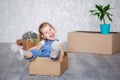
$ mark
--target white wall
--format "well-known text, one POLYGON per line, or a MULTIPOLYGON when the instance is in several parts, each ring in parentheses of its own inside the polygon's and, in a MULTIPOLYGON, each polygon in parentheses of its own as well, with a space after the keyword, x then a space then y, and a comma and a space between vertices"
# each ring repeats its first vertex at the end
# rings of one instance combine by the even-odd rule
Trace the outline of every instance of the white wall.
POLYGON ((86 31, 99 31, 99 24, 100 22, 97 17, 92 17, 88 16, 91 14, 88 11, 91 9, 93 9, 95 4, 98 3, 106 5, 106 4, 110 3, 113 8, 115 8, 110 12, 115 15, 113 17, 113 21, 111 24, 111 31, 120 31, 120 22, 119 24, 120 16, 120 10, 119 6, 120 4, 120 0, 0 0, 0 42, 15 42, 17 38, 18 39, 21 38, 21 37, 25 32, 30 31, 38 31, 38 28, 41 23, 46 21, 50 23, 56 28, 58 36, 58 38, 64 41, 67 41, 67 33, 71 31, 77 30, 81 30, 81 31, 85 30, 86 31))

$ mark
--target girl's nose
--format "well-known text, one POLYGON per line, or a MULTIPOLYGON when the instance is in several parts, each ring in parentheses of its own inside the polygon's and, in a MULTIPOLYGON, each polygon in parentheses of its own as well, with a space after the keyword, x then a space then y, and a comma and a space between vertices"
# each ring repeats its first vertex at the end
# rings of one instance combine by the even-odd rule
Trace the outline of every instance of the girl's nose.
POLYGON ((50 32, 49 30, 49 34, 52 34, 51 30, 50 32))

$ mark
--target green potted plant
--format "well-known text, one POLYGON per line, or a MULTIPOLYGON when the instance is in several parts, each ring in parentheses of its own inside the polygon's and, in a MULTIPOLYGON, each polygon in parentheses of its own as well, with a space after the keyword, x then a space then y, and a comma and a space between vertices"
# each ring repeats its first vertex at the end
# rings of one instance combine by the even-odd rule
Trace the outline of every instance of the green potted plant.
POLYGON ((101 35, 102 34, 109 34, 110 32, 110 24, 106 24, 106 19, 107 17, 109 21, 110 20, 112 23, 112 19, 111 16, 114 16, 108 12, 111 8, 110 9, 110 4, 109 4, 105 6, 98 4, 100 5, 95 4, 95 6, 96 10, 92 10, 88 11, 92 14, 91 15, 95 16, 99 16, 97 17, 99 18, 102 23, 103 21, 103 24, 100 24, 101 35))

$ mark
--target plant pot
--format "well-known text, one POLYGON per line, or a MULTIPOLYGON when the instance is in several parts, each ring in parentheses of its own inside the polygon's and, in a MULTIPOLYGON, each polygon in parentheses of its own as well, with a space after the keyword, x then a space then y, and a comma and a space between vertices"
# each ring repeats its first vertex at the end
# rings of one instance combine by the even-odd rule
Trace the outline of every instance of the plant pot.
POLYGON ((100 24, 101 35, 102 34, 110 34, 110 24, 100 24))

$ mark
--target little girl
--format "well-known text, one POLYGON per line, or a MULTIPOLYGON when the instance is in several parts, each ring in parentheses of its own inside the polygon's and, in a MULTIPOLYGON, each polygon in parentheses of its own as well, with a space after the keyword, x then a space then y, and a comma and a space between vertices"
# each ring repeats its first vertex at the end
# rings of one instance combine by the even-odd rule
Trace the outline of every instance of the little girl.
POLYGON ((59 58, 60 63, 63 59, 64 54, 63 49, 63 43, 56 39, 56 32, 53 26, 50 24, 46 22, 45 22, 43 23, 39 26, 39 29, 40 39, 39 43, 35 46, 31 48, 27 51, 26 51, 22 49, 18 46, 13 45, 12 47, 11 47, 14 52, 18 54, 16 55, 20 58, 18 59, 24 59, 24 57, 29 60, 34 60, 37 56, 42 57, 49 57, 54 60, 58 59, 59 58), (15 48, 16 46, 16 50, 15 48))

